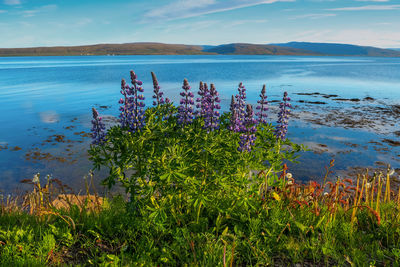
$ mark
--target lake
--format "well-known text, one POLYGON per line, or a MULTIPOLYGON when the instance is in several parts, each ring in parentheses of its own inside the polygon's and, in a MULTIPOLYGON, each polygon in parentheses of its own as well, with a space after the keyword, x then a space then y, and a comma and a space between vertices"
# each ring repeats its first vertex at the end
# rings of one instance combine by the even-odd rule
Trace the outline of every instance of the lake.
MULTIPOLYGON (((118 116, 118 104, 121 78, 129 79, 129 70, 134 70, 143 82, 147 106, 151 103, 152 85, 150 72, 154 71, 166 96, 177 102, 183 79, 187 78, 196 93, 199 81, 214 83, 221 96, 223 109, 228 109, 231 95, 237 93, 238 82, 243 82, 247 89, 248 102, 255 104, 263 84, 267 84, 267 93, 271 108, 269 119, 275 125, 278 102, 286 90, 290 95, 294 109, 289 126, 289 138, 298 143, 306 144, 311 150, 303 153, 297 166, 290 163, 289 167, 295 178, 305 181, 309 179, 320 180, 324 173, 324 166, 329 164, 330 159, 335 158, 334 175, 344 175, 354 167, 378 168, 388 163, 400 174, 400 127, 398 121, 400 117, 400 58, 337 57, 273 56, 81 56, 59 57, 20 57, 0 58, 0 192, 12 192, 22 179, 31 179, 35 173, 51 174, 78 190, 83 188, 83 178, 91 167, 86 151, 90 142, 89 136, 91 116, 91 107, 96 107, 105 117, 118 116)), ((105 173, 97 173, 95 177, 97 181, 104 177, 105 173)))

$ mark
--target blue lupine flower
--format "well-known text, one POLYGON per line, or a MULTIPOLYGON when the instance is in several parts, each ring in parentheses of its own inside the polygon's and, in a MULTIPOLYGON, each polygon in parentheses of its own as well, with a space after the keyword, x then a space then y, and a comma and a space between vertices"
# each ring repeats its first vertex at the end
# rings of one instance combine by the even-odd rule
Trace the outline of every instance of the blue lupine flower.
POLYGON ((187 79, 184 79, 182 89, 185 90, 179 94, 183 97, 180 101, 180 105, 178 108, 178 123, 183 125, 191 123, 193 119, 193 109, 192 105, 194 105, 193 94, 190 90, 191 87, 190 87, 188 82, 187 79))
POLYGON ((204 83, 201 81, 200 81, 198 94, 200 95, 200 98, 197 98, 196 101, 197 102, 196 106, 198 109, 195 113, 196 116, 199 117, 204 117, 206 113, 208 104, 208 97, 209 92, 208 90, 207 83, 202 84, 204 83))
POLYGON ((232 95, 231 99, 230 110, 231 115, 230 122, 229 130, 236 132, 239 132, 240 130, 240 120, 238 116, 237 107, 237 105, 235 101, 235 97, 232 95))
POLYGON ((238 93, 235 97, 236 99, 236 110, 239 121, 240 122, 239 126, 241 129, 246 113, 246 90, 243 84, 241 82, 238 87, 238 93))
POLYGON ((164 93, 160 91, 160 86, 159 86, 157 78, 153 71, 151 72, 153 83, 154 93, 153 97, 155 100, 153 101, 153 105, 156 106, 158 106, 165 103, 170 103, 170 101, 167 97, 164 101, 163 94, 164 93))
POLYGON ((286 95, 288 95, 287 92, 284 92, 283 102, 280 103, 280 111, 278 114, 278 120, 277 122, 278 124, 275 131, 275 135, 278 140, 285 140, 288 127, 288 122, 290 114, 291 116, 291 112, 290 108, 292 107, 290 103, 289 104, 290 98, 286 95))
POLYGON ((96 144, 97 145, 102 144, 107 141, 106 140, 105 126, 103 122, 102 121, 102 117, 100 117, 98 111, 94 108, 92 108, 93 117, 92 124, 91 132, 92 140, 92 144, 96 144))
POLYGON ((253 118, 254 114, 252 106, 249 104, 247 105, 246 114, 243 123, 241 131, 242 133, 240 136, 238 151, 245 151, 250 152, 255 143, 256 138, 255 134, 256 130, 257 130, 255 124, 256 126, 257 121, 253 118))
POLYGON ((144 89, 141 86, 143 81, 137 80, 137 76, 132 70, 130 73, 132 86, 127 85, 124 79, 122 79, 121 86, 121 94, 125 97, 119 100, 119 104, 124 104, 120 108, 121 112, 119 116, 121 125, 121 127, 125 127, 129 128, 129 131, 134 132, 143 127, 145 122, 144 109, 145 105, 142 101, 145 99, 143 95, 144 89))
POLYGON ((261 99, 256 102, 259 104, 256 108, 258 110, 259 110, 256 114, 258 117, 258 123, 267 123, 266 119, 268 115, 267 115, 266 111, 268 110, 268 104, 266 92, 266 87, 264 84, 263 87, 261 91, 260 98, 261 99))
POLYGON ((220 102, 219 94, 216 89, 213 83, 210 86, 210 90, 207 96, 206 101, 207 99, 206 104, 204 107, 204 117, 205 125, 204 127, 211 130, 218 129, 219 125, 219 122, 220 114, 218 110, 221 108, 219 104, 220 102))

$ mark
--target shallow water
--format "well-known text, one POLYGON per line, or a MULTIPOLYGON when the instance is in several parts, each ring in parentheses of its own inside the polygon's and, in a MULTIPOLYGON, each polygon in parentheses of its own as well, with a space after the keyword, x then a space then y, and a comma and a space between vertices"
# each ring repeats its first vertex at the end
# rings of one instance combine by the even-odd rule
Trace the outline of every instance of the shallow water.
MULTIPOLYGON (((301 179, 320 179, 329 160, 334 157, 336 162, 335 169, 338 173, 352 166, 375 166, 380 162, 390 163, 394 168, 400 168, 400 148, 381 141, 386 138, 398 142, 400 137, 394 133, 400 130, 396 114, 371 117, 369 124, 352 127, 340 123, 318 122, 312 120, 324 114, 333 114, 347 109, 367 113, 364 108, 381 107, 392 107, 400 104, 400 58, 332 57, 270 56, 76 56, 71 57, 26 57, 0 58, 0 189, 7 192, 16 187, 20 180, 33 177, 34 173, 51 174, 77 189, 82 188, 84 176, 91 167, 85 152, 90 140, 85 133, 90 129, 91 106, 97 107, 102 115, 118 116, 119 83, 122 77, 129 81, 129 72, 132 68, 144 83, 146 98, 150 104, 152 91, 151 70, 156 73, 163 91, 173 100, 177 101, 183 78, 187 78, 196 91, 200 80, 209 83, 214 83, 221 96, 223 108, 228 108, 231 94, 236 94, 237 84, 242 81, 247 89, 248 102, 255 104, 263 84, 267 85, 268 101, 280 100, 284 91, 288 92, 292 99, 295 117, 290 121, 289 138, 296 142, 308 145, 312 150, 303 154, 298 165, 289 165, 294 176, 301 179), (337 95, 336 99, 349 99, 356 98, 361 101, 336 100, 332 97, 325 97, 320 94, 337 95), (364 97, 372 97, 373 101, 364 101, 364 97), (302 95, 297 93, 315 93, 319 94, 302 95), (325 104, 314 104, 318 101, 325 104)), ((270 120, 274 123, 277 103, 272 102, 270 120)), ((102 179, 102 174, 97 174, 97 179, 102 179)))

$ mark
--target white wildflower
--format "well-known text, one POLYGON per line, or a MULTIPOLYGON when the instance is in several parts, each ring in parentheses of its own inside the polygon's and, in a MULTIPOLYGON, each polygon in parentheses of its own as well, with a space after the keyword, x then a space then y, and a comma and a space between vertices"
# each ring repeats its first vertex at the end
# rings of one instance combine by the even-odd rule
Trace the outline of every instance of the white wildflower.
POLYGON ((33 183, 39 183, 39 181, 40 173, 38 173, 35 175, 34 176, 32 180, 33 183))
POLYGON ((326 192, 325 191, 324 196, 326 196, 330 193, 326 192))
POLYGON ((288 185, 292 185, 293 183, 292 179, 291 181, 290 179, 287 183, 288 185))
POLYGON ((390 175, 388 176, 392 176, 394 174, 395 170, 392 168, 388 174, 390 175))
POLYGON ((366 183, 366 187, 367 189, 371 188, 371 183, 366 183))
POLYGON ((293 173, 287 173, 286 176, 287 179, 291 179, 293 177, 292 174, 293 173))

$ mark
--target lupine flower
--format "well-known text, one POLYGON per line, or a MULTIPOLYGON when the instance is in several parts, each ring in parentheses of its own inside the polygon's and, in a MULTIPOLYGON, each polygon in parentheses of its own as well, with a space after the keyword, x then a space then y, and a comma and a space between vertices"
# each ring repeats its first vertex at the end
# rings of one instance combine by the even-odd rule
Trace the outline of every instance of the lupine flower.
POLYGON ((236 100, 236 110, 239 122, 239 127, 243 127, 242 126, 246 112, 246 90, 243 84, 241 82, 238 87, 238 94, 235 96, 236 100))
POLYGON ((137 76, 132 70, 130 73, 132 86, 127 85, 124 79, 122 79, 121 86, 121 93, 124 97, 124 99, 120 98, 119 103, 124 105, 120 107, 121 114, 120 115, 120 122, 122 127, 128 127, 131 132, 134 132, 143 127, 145 118, 144 113, 144 109, 145 105, 143 101, 145 99, 143 95, 144 89, 141 86, 143 81, 137 80, 137 76))
POLYGON ((280 111, 278 114, 278 120, 277 122, 278 124, 276 128, 275 133, 276 138, 281 140, 285 140, 288 127, 289 114, 291 116, 291 112, 290 108, 292 107, 290 103, 289 104, 290 98, 286 95, 288 95, 287 92, 284 92, 283 102, 280 103, 280 111))
POLYGON ((197 98, 196 101, 197 102, 196 106, 198 109, 195 113, 196 116, 199 117, 204 117, 206 112, 206 108, 208 104, 208 97, 209 93, 207 85, 207 83, 202 84, 204 83, 201 81, 200 81, 198 94, 200 95, 200 98, 197 98))
POLYGON ((220 114, 218 110, 221 108, 219 104, 220 102, 219 94, 216 89, 214 85, 215 84, 211 84, 209 93, 208 94, 206 104, 204 107, 204 114, 205 128, 208 129, 212 129, 210 130, 217 129, 219 126, 219 120, 220 114))
POLYGON ((247 105, 246 114, 243 123, 242 127, 241 132, 238 150, 241 151, 245 151, 250 152, 252 147, 253 146, 256 139, 256 138, 255 134, 256 130, 255 124, 256 126, 257 121, 253 118, 254 114, 252 106, 249 104, 247 105))
POLYGON ((183 125, 191 123, 193 119, 193 110, 192 106, 194 102, 193 98, 194 96, 192 92, 190 92, 190 87, 188 82, 187 79, 184 79, 182 89, 185 90, 179 94, 183 97, 180 101, 180 105, 178 108, 178 123, 183 125))
POLYGON ((94 108, 92 108, 93 117, 92 124, 91 132, 92 140, 92 144, 96 144, 96 145, 104 143, 106 141, 105 126, 103 122, 102 121, 102 117, 100 117, 98 111, 94 108))
POLYGON ((264 84, 263 87, 261 91, 260 98, 261 99, 256 102, 259 104, 256 108, 258 110, 259 110, 256 114, 258 117, 258 123, 267 123, 266 120, 267 116, 268 116, 266 112, 268 109, 268 104, 266 92, 266 87, 264 84))
POLYGON ((237 105, 235 101, 235 97, 232 95, 230 107, 231 116, 230 121, 231 122, 229 128, 229 130, 236 132, 239 132, 240 130, 240 122, 236 108, 237 108, 237 105))
POLYGON ((164 101, 163 94, 164 93, 160 91, 160 86, 159 86, 157 78, 153 71, 151 72, 153 83, 154 93, 153 97, 155 100, 153 101, 153 105, 156 106, 158 106, 165 103, 170 103, 170 101, 167 97, 164 101))

